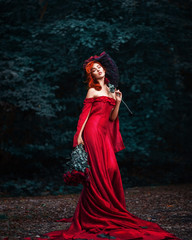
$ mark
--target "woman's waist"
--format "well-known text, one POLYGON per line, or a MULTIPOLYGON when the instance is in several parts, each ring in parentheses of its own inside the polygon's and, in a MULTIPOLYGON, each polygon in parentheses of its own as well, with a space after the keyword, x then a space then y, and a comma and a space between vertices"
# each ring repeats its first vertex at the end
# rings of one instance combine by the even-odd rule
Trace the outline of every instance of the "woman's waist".
POLYGON ((101 116, 100 115, 96 116, 91 115, 88 119, 86 124, 85 127, 90 128, 90 127, 93 128, 98 129, 96 128, 102 127, 106 128, 108 126, 109 120, 109 115, 101 116))

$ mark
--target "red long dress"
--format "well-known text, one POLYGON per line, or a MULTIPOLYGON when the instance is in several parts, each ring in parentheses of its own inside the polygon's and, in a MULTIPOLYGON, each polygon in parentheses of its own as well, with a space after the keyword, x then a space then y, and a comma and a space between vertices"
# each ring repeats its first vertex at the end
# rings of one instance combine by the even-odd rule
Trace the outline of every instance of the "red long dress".
POLYGON ((125 147, 121 135, 119 127, 119 118, 117 117, 115 121, 108 120, 112 109, 116 105, 116 101, 113 98, 105 96, 101 96, 94 98, 86 98, 84 101, 84 105, 77 126, 77 131, 74 136, 73 143, 74 148, 77 144, 77 137, 86 118, 88 118, 82 134, 85 149, 88 153, 88 162, 90 166, 90 185, 83 188, 73 217, 69 219, 64 218, 60 221, 72 221, 72 222, 68 230, 60 230, 44 234, 51 239, 63 240, 70 239, 78 239, 99 240, 103 239, 130 240, 158 240, 169 239, 180 240, 176 236, 162 229, 158 224, 138 218, 126 210, 125 197, 120 173, 116 158, 115 153, 124 149, 125 147))

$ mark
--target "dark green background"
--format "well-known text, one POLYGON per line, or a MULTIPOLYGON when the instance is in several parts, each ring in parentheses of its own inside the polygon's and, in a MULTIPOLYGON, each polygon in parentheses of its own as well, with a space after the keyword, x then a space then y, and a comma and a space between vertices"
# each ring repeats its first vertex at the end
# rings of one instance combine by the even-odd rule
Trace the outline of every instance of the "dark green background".
POLYGON ((1 195, 20 195, 61 194, 80 190, 82 186, 74 187, 65 186, 62 177, 65 170, 64 165, 71 153, 73 137, 75 133, 78 119, 87 90, 84 82, 82 66, 84 61, 92 55, 98 55, 105 50, 115 61, 119 67, 120 77, 119 88, 122 92, 124 101, 128 104, 135 116, 130 115, 125 106, 121 104, 119 115, 120 119, 120 128, 126 149, 118 153, 117 157, 122 176, 124 187, 187 182, 191 180, 191 150, 192 116, 191 112, 192 94, 192 73, 191 64, 192 42, 192 21, 190 13, 192 5, 188 0, 165 1, 109 0, 53 1, 23 1, 19 0, 11 1, 0 0, 1 17, 0 84, 0 151, 1 195))

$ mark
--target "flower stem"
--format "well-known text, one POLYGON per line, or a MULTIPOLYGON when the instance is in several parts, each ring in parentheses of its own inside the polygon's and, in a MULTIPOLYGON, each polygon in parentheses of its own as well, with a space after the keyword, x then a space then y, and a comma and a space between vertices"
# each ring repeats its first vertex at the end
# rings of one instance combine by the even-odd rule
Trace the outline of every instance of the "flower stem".
POLYGON ((122 98, 122 101, 125 105, 129 112, 133 115, 133 114, 127 105, 123 100, 122 98))

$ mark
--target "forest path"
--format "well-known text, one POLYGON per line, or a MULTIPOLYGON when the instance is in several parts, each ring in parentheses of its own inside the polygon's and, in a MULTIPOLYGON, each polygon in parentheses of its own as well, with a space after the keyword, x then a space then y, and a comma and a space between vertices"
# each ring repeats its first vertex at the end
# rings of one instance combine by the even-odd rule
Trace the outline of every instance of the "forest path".
MULTIPOLYGON (((62 218, 73 216, 79 197, 79 194, 68 194, 70 195, 48 196, 22 197, 14 197, 0 198, 0 239, 7 237, 8 240, 21 239, 26 236, 30 237, 34 237, 50 231, 65 229, 69 227, 71 223, 64 223, 54 221, 62 218)), ((150 186, 142 187, 136 187, 125 189, 125 194, 127 210, 133 214, 143 219, 158 223, 161 227, 177 236, 183 240, 192 240, 192 184, 180 184, 178 185, 150 186)))

